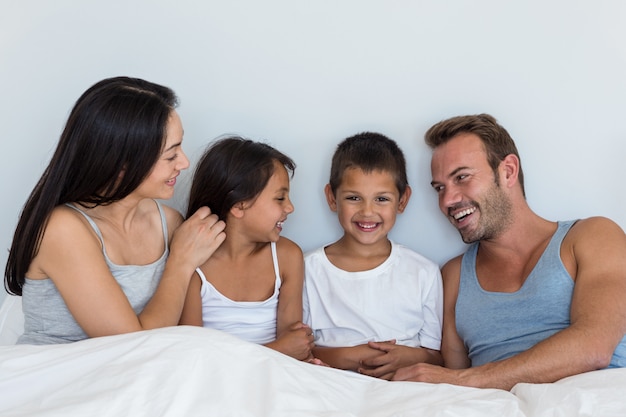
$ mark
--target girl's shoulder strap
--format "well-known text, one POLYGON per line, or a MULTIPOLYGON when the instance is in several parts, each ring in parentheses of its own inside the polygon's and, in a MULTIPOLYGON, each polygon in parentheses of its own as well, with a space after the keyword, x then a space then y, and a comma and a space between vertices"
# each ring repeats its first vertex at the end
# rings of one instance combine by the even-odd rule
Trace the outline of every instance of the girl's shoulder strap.
POLYGON ((198 274, 201 279, 201 280, 203 283, 207 283, 207 281, 206 277, 200 268, 199 267, 195 269, 196 273, 198 274))
POLYGON ((280 285, 281 278, 280 277, 280 271, 278 261, 277 251, 276 246, 276 242, 270 242, 270 245, 273 262, 275 274, 275 279, 276 285, 280 285))

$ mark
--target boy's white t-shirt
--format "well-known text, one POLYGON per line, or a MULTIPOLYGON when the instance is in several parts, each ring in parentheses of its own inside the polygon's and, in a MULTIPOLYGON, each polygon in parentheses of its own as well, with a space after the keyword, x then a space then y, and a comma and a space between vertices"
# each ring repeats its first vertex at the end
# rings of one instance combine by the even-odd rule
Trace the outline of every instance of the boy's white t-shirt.
POLYGON ((349 273, 334 266, 327 257, 322 247, 305 254, 305 281, 303 298, 304 320, 314 331, 316 345, 326 347, 343 347, 359 345, 372 341, 388 341, 395 338, 397 344, 440 350, 442 325, 443 295, 441 275, 438 265, 407 247, 392 242, 392 250, 387 260, 372 270, 349 273))

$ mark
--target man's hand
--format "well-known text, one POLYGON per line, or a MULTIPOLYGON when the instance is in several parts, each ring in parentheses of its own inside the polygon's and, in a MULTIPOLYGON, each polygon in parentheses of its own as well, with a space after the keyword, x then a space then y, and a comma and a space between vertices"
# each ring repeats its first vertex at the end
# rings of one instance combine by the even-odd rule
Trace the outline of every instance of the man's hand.
POLYGON ((435 383, 446 383, 458 385, 466 385, 462 380, 461 375, 464 370, 458 370, 450 369, 439 366, 426 363, 419 363, 410 366, 398 369, 395 373, 392 379, 394 381, 409 381, 435 383))

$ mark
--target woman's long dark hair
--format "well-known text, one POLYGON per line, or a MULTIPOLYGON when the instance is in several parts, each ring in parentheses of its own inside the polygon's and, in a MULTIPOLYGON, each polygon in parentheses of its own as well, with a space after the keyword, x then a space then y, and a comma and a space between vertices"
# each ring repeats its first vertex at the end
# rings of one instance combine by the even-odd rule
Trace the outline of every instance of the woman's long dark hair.
POLYGON ((255 198, 263 191, 274 171, 274 161, 278 161, 293 175, 296 166, 293 160, 269 145, 240 137, 233 136, 220 139, 210 145, 198 163, 193 177, 186 217, 188 218, 202 206, 207 206, 222 220, 226 220, 229 211, 237 203, 251 200, 255 198))
POLYGON ((37 253, 49 216, 55 207, 65 203, 74 202, 90 207, 109 204, 124 198, 137 188, 149 174, 162 152, 168 119, 177 104, 177 97, 171 89, 136 78, 116 77, 100 81, 84 92, 74 105, 51 161, 25 203, 16 228, 5 271, 5 288, 10 294, 21 295, 25 276, 30 264, 37 253))

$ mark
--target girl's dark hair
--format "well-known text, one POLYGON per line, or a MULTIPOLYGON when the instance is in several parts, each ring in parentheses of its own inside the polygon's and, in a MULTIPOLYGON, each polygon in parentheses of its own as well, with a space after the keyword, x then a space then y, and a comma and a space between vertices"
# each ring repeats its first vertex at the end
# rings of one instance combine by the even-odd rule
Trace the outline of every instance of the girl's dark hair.
POLYGON ((296 167, 293 160, 269 145, 240 137, 233 136, 219 139, 211 144, 204 153, 197 166, 193 177, 186 217, 188 218, 202 206, 208 206, 214 214, 218 215, 221 220, 225 220, 231 208, 237 203, 252 200, 260 194, 267 184, 274 171, 274 160, 286 167, 292 177, 296 167))
POLYGON ((364 132, 347 138, 338 145, 332 159, 329 184, 334 195, 341 184, 345 170, 349 168, 359 168, 367 173, 377 170, 388 172, 394 177, 397 189, 402 197, 408 185, 406 170, 406 164, 404 154, 395 141, 381 134, 372 132, 364 132))
POLYGON ((10 294, 21 295, 25 274, 32 260, 36 256, 46 224, 53 209, 58 205, 73 202, 89 207, 109 204, 124 198, 134 191, 149 174, 161 154, 164 143, 169 116, 177 104, 177 97, 171 89, 141 79, 125 77, 116 77, 100 81, 84 92, 74 105, 51 161, 25 203, 17 225, 5 270, 5 288, 10 294))

